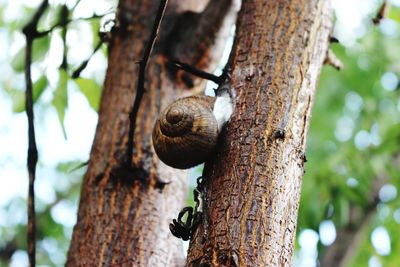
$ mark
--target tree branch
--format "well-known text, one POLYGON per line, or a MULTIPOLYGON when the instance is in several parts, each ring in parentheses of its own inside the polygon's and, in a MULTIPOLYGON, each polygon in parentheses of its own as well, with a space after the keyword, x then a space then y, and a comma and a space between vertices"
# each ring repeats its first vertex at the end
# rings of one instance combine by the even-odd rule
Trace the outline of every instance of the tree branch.
POLYGON ((16 239, 14 236, 14 239, 7 241, 0 249, 0 259, 3 261, 9 261, 14 253, 18 248, 16 244, 16 239))
MULTIPOLYGON (((184 13, 177 19, 173 28, 168 34, 165 47, 163 51, 170 61, 184 62, 189 66, 206 71, 211 71, 216 67, 221 58, 214 56, 219 54, 223 50, 226 43, 218 40, 225 41, 230 34, 231 27, 225 27, 233 24, 236 19, 237 10, 238 6, 233 2, 238 2, 231 0, 222 0, 220 1, 209 1, 205 9, 200 13, 188 12, 184 13)), ((181 81, 189 87, 194 87, 193 80, 182 73, 177 72, 175 68, 182 69, 178 66, 173 66, 170 70, 172 75, 176 80, 181 81)))
POLYGON ((37 33, 39 38, 46 35, 50 33, 54 30, 59 27, 64 27, 68 25, 69 23, 78 21, 83 20, 83 21, 101 18, 115 11, 111 11, 104 14, 100 15, 98 15, 96 14, 90 17, 79 18, 75 19, 70 19, 62 20, 53 25, 48 29, 37 33))
POLYGON ((68 67, 67 52, 68 49, 66 40, 67 32, 68 29, 67 28, 68 23, 67 23, 69 15, 70 14, 69 11, 68 7, 65 5, 63 5, 59 15, 59 17, 58 19, 60 23, 63 23, 61 34, 64 48, 63 53, 63 59, 60 68, 66 70, 67 70, 68 67))
POLYGON ((328 49, 324 62, 324 64, 330 65, 331 66, 338 70, 341 70, 343 68, 343 64, 340 60, 334 53, 331 49, 328 49))
POLYGON ((374 25, 378 25, 381 21, 383 19, 386 17, 389 11, 390 7, 390 5, 387 0, 384 0, 378 11, 378 12, 374 18, 373 17, 372 21, 374 25))
POLYGON ((103 40, 100 39, 89 58, 82 62, 77 69, 73 72, 71 77, 74 79, 78 78, 83 70, 86 68, 89 62, 93 56, 101 47, 103 43, 103 40))
POLYGON ((25 69, 26 91, 26 112, 28 120, 28 148, 27 165, 29 176, 28 203, 28 223, 27 236, 29 260, 30 266, 35 267, 36 237, 36 226, 34 192, 34 184, 36 172, 36 166, 38 158, 38 152, 35 138, 34 119, 33 104, 31 71, 32 57, 32 48, 33 42, 38 36, 37 26, 40 19, 44 13, 48 6, 48 0, 44 0, 39 7, 30 21, 23 29, 26 40, 25 69))
POLYGON ((172 61, 174 62, 168 62, 168 66, 169 65, 172 67, 180 69, 193 75, 204 79, 212 81, 217 84, 220 84, 221 82, 221 76, 217 76, 215 75, 196 68, 191 65, 177 61, 172 61))
POLYGON ((343 228, 338 230, 335 242, 325 249, 319 258, 320 266, 327 267, 341 267, 348 266, 350 260, 352 260, 359 247, 362 243, 365 237, 365 232, 369 229, 371 220, 372 220, 376 213, 376 208, 379 203, 379 192, 381 188, 388 180, 384 177, 377 177, 374 182, 373 186, 370 193, 370 197, 368 202, 363 210, 354 204, 351 205, 350 212, 350 220, 343 228))
POLYGON ((129 115, 129 124, 128 143, 126 155, 126 162, 128 166, 132 167, 132 161, 134 141, 134 136, 136 124, 136 119, 140 104, 142 98, 145 90, 144 86, 146 66, 155 43, 159 30, 160 25, 168 2, 168 0, 161 0, 150 37, 145 49, 142 59, 138 62, 139 64, 139 71, 138 78, 136 95, 129 115))

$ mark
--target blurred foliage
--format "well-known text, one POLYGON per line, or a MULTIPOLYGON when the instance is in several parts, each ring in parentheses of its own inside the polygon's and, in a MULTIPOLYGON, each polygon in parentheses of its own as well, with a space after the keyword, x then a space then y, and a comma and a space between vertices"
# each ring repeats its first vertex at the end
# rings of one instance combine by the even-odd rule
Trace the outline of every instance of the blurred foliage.
MULTIPOLYGON (((25 110, 25 91, 20 90, 16 90, 12 88, 7 88, 6 86, 5 91, 8 93, 12 100, 13 106, 13 112, 19 113, 20 112, 24 112, 25 110)), ((36 102, 44 91, 48 85, 48 81, 46 76, 43 76, 37 80, 33 85, 33 93, 32 91, 33 97, 33 101, 36 102)))
POLYGON ((63 69, 60 69, 59 74, 59 78, 57 86, 54 92, 54 96, 52 102, 52 104, 55 108, 57 112, 60 121, 63 127, 63 131, 65 137, 66 136, 65 129, 63 124, 65 115, 65 111, 68 105, 67 84, 68 80, 68 76, 67 72, 63 69))
POLYGON ((101 96, 101 87, 92 79, 79 78, 74 81, 78 84, 79 89, 85 96, 89 102, 90 106, 95 110, 98 111, 100 98, 101 96))
MULTIPOLYGON (((323 68, 314 105, 308 139, 306 172, 303 181, 298 230, 313 229, 318 233, 321 222, 328 220, 333 221, 337 232, 352 223, 354 210, 360 211, 359 225, 363 225, 363 214, 372 214, 372 221, 366 227, 366 231, 358 247, 351 248, 357 251, 349 266, 366 266, 373 255, 385 266, 399 266, 400 255, 395 252, 400 250, 400 238, 397 234, 400 222, 400 201, 397 190, 400 185, 399 169, 400 165, 400 84, 400 8, 393 7, 381 26, 374 27, 369 20, 365 22, 368 29, 367 33, 353 45, 346 47, 339 44, 332 44, 332 49, 345 66, 340 73, 329 66, 323 68), (384 227, 390 236, 390 252, 386 255, 379 254, 373 244, 370 234, 378 227, 384 227), (375 187, 378 182, 390 185, 386 191, 375 187), (378 203, 372 203, 371 196, 376 193, 380 197, 378 203)), ((35 71, 33 93, 36 107, 55 110, 62 126, 72 92, 83 94, 92 109, 98 111, 102 87, 97 75, 91 75, 84 71, 81 78, 72 79, 71 74, 87 57, 73 62, 72 45, 67 41, 68 65, 66 70, 59 70, 63 57, 62 53, 52 53, 52 47, 61 42, 60 29, 56 29, 53 33, 34 41, 33 67, 35 71), (48 61, 51 56, 52 65, 43 63, 48 61)), ((82 165, 80 161, 59 162, 56 167, 39 166, 46 175, 58 180, 49 180, 56 195, 50 204, 37 197, 38 245, 37 260, 39 264, 58 266, 64 263, 72 232, 72 225, 59 220, 54 214, 59 206, 77 208, 80 184, 84 169, 73 170, 82 165)), ((10 50, 8 76, 1 80, 0 93, 4 92, 12 102, 14 113, 24 112, 25 106, 23 73, 24 67, 24 47, 19 44, 21 37, 20 30, 34 12, 34 8, 24 7, 18 19, 5 20, 5 7, 0 6, 0 33, 7 37, 7 44, 19 48, 10 50)), ((17 196, 9 204, 0 207, 0 214, 8 218, 5 224, 0 224, 0 266, 8 266, 11 257, 26 249, 25 200, 17 196)), ((67 25, 69 30, 79 31, 85 24, 91 31, 91 49, 95 47, 99 40, 100 19, 78 20, 67 25)), ((62 5, 52 4, 40 23, 40 29, 45 30, 57 23, 62 5)), ((319 243, 319 254, 323 253, 325 246, 319 243)), ((201 172, 201 168, 193 172, 196 178, 201 172)), ((194 205, 191 195, 188 199, 189 204, 194 205)), ((100 50, 104 55, 106 50, 100 50)))
MULTIPOLYGON (((64 122, 69 106, 69 101, 73 95, 80 94, 85 98, 92 109, 97 112, 101 95, 104 72, 97 72, 89 64, 77 79, 72 79, 71 74, 84 61, 91 57, 95 46, 99 43, 99 33, 102 19, 101 14, 111 14, 117 1, 100 1, 90 9, 83 7, 81 1, 67 1, 68 13, 63 12, 64 6, 58 2, 51 2, 38 26, 39 31, 45 31, 54 28, 50 33, 34 40, 32 57, 33 98, 35 105, 37 126, 47 121, 40 116, 51 110, 56 113, 65 138, 67 138, 64 122), (71 21, 64 27, 60 24, 65 18, 65 13, 71 21), (98 12, 99 6, 103 6, 102 12, 98 12), (66 29, 66 39, 63 39, 63 33, 66 29), (67 65, 62 66, 65 57, 67 65), (90 35, 85 36, 89 31, 90 35)), ((55 165, 42 162, 39 152, 38 178, 36 182, 37 240, 37 265, 61 266, 65 263, 73 226, 75 222, 81 182, 87 165, 80 160, 62 161, 55 165), (44 189, 38 188, 45 183, 44 189), (41 197, 41 193, 49 194, 41 197)), ((8 2, 10 3, 0 3, 0 47, 7 49, 0 55, 2 76, 0 86, 0 97, 6 96, 12 104, 12 111, 17 115, 25 110, 25 42, 21 30, 28 22, 36 10, 37 3, 8 2)), ((0 204, 0 266, 27 266, 26 221, 26 197, 16 196, 12 200, 0 204)), ((106 45, 96 53, 105 59, 107 54, 106 45)), ((9 158, 5 157, 0 159, 0 168, 7 165, 9 158)), ((17 169, 20 163, 14 162, 17 169)), ((22 155, 23 162, 27 155, 22 155)), ((22 195, 26 195, 24 187, 22 195)), ((1 185, 7 187, 5 182, 1 185)))
MULTIPOLYGON (((43 59, 49 50, 50 44, 50 37, 46 35, 46 36, 43 37, 38 39, 33 42, 33 49, 34 53, 32 55, 32 62, 44 60, 43 59)), ((16 72, 22 72, 24 71, 25 63, 25 47, 21 47, 19 51, 17 52, 12 60, 11 65, 16 72)))
POLYGON ((357 255, 348 266, 367 266, 371 255, 378 257, 383 266, 398 266, 400 262, 400 255, 394 252, 399 250, 399 241, 398 234, 400 220, 394 218, 395 212, 399 212, 400 200, 397 190, 400 186, 400 124, 400 23, 400 9, 393 6, 389 15, 392 20, 383 21, 380 27, 370 25, 368 33, 353 46, 347 48, 337 44, 331 46, 335 54, 344 64, 344 69, 339 72, 329 66, 325 66, 322 71, 312 114, 311 125, 308 138, 306 171, 303 181, 302 194, 299 215, 299 230, 310 228, 318 232, 321 221, 332 220, 338 230, 350 225, 363 226, 368 213, 375 215, 359 247, 351 248, 357 250, 357 255), (379 226, 385 227, 391 239, 391 248, 388 255, 379 255, 372 245, 370 236, 372 231, 379 226), (389 184, 394 186, 394 192, 385 192, 376 184, 389 184), (357 221, 353 218, 356 209, 363 214, 357 221), (386 211, 384 215, 375 210, 376 204, 386 211), (386 23, 390 23, 389 27, 394 27, 395 31, 391 32, 384 28, 386 23), (373 203, 372 196, 379 194, 379 203, 373 203))

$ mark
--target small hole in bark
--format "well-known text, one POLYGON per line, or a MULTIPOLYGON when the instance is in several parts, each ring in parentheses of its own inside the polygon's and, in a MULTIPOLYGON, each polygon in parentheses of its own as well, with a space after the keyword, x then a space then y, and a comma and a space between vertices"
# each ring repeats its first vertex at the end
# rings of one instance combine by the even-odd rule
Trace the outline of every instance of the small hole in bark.
POLYGON ((275 139, 281 139, 281 140, 285 139, 286 132, 284 132, 286 131, 282 129, 278 129, 273 133, 272 138, 275 139))
POLYGON ((157 180, 155 186, 156 189, 160 189, 159 190, 161 194, 166 185, 170 184, 170 182, 166 182, 159 180, 157 180))

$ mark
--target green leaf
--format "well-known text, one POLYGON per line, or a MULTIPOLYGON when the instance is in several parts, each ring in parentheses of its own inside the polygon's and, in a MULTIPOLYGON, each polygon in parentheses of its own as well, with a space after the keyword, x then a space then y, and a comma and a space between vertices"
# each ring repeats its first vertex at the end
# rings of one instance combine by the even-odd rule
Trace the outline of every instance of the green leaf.
MULTIPOLYGON (((7 94, 8 93, 12 100, 13 106, 13 112, 17 113, 24 112, 25 110, 25 91, 18 90, 12 89, 6 89, 7 94)), ((48 79, 44 76, 43 76, 37 80, 33 85, 33 90, 32 94, 33 98, 33 103, 35 103, 39 98, 46 88, 48 84, 48 79)))
POLYGON ((58 23, 60 20, 60 16, 59 18, 62 8, 63 10, 63 5, 62 5, 58 3, 54 5, 50 5, 49 8, 47 8, 44 14, 39 21, 39 23, 38 27, 39 31, 48 29, 50 25, 54 25, 58 23))
MULTIPOLYGON (((49 49, 50 45, 50 37, 51 36, 47 35, 37 39, 33 42, 32 53, 32 62, 42 60, 46 54, 49 49)), ((18 51, 14 57, 11 62, 11 65, 16 72, 21 72, 24 70, 25 64, 26 47, 24 46, 18 51)))
POLYGON ((397 22, 398 23, 400 23, 400 9, 398 8, 391 7, 389 13, 387 17, 388 17, 388 18, 393 20, 397 22))
POLYGON ((79 78, 75 80, 80 90, 84 95, 88 101, 91 107, 96 111, 98 111, 101 93, 101 88, 94 80, 90 79, 83 78, 79 78))
POLYGON ((4 24, 3 12, 3 8, 1 8, 0 11, 0 27, 3 27, 5 23, 4 24))
POLYGON ((67 138, 65 129, 64 124, 65 111, 68 105, 68 94, 67 89, 68 75, 66 71, 64 70, 60 70, 59 74, 60 74, 58 85, 54 93, 53 97, 52 104, 55 108, 57 112, 58 116, 63 132, 65 138, 67 138))
POLYGON ((25 47, 24 47, 20 49, 13 58, 11 62, 11 65, 14 70, 18 72, 22 72, 24 70, 25 60, 25 47))
POLYGON ((48 83, 48 80, 46 76, 43 76, 37 80, 33 85, 33 100, 34 104, 36 102, 47 87, 48 83))
POLYGON ((16 90, 12 89, 13 90, 9 90, 9 95, 11 96, 13 107, 13 112, 18 113, 25 111, 25 92, 20 90, 16 90))
POLYGON ((91 20, 90 23, 92 29, 93 35, 93 47, 95 47, 99 41, 100 39, 99 35, 100 27, 100 20, 98 19, 93 19, 95 20, 91 20))

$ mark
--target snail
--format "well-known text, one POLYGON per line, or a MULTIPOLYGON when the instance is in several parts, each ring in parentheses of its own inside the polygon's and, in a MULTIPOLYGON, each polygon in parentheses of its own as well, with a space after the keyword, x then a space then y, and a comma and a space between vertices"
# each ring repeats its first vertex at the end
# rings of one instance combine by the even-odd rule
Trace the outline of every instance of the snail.
POLYGON ((204 96, 192 96, 179 99, 172 103, 161 113, 160 117, 156 122, 152 133, 153 146, 158 157, 166 164, 172 167, 180 169, 185 169, 193 167, 206 161, 213 152, 217 144, 218 136, 224 125, 229 119, 233 111, 232 102, 229 93, 229 87, 225 85, 216 90, 217 97, 204 96))

